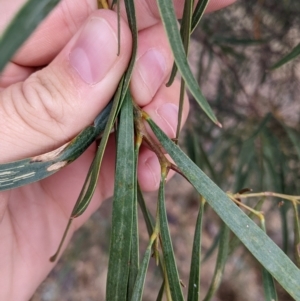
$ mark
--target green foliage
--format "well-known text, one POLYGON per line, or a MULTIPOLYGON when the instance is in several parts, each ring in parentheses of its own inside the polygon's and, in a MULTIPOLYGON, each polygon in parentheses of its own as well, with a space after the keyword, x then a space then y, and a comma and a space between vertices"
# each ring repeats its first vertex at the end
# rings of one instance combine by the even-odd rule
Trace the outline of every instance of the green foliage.
POLYGON ((187 300, 190 301, 195 301, 199 300, 200 292, 200 268, 201 246, 201 234, 202 228, 203 214, 205 202, 205 200, 201 198, 199 211, 195 228, 194 238, 193 245, 193 249, 191 258, 190 273, 189 278, 188 295, 187 300))
POLYGON ((229 236, 230 232, 228 227, 226 225, 222 224, 221 226, 222 228, 220 232, 219 249, 217 260, 213 277, 210 286, 206 295, 203 300, 206 301, 210 301, 213 296, 216 292, 220 285, 225 266, 227 260, 228 252, 228 248, 229 236))
POLYGON ((116 172, 113 204, 112 223, 113 224, 111 237, 109 265, 107 279, 106 300, 119 300, 127 296, 128 282, 129 273, 131 269, 129 264, 131 256, 131 239, 133 219, 133 215, 135 203, 134 192, 134 177, 135 167, 134 152, 133 119, 132 100, 128 92, 121 110, 119 127, 118 132, 116 172))
POLYGON ((296 57, 300 55, 300 44, 298 44, 295 48, 294 47, 290 53, 289 53, 284 57, 274 64, 271 68, 272 69, 276 69, 291 61, 296 58, 296 57))
POLYGON ((180 35, 173 5, 172 0, 156 0, 160 11, 161 16, 173 53, 176 64, 181 74, 181 75, 190 91, 192 93, 196 100, 207 115, 212 121, 219 125, 219 123, 210 107, 199 88, 199 87, 188 65, 186 57, 186 53, 183 46, 180 35))
MULTIPOLYGON (((266 109, 258 118, 256 113, 261 111, 258 106, 241 107, 239 102, 241 98, 247 99, 249 93, 246 83, 250 82, 257 86, 253 97, 262 97, 263 93, 258 87, 268 82, 269 87, 279 79, 272 73, 265 74, 265 70, 277 68, 300 55, 299 44, 287 56, 282 55, 288 44, 287 37, 275 31, 274 36, 263 35, 268 25, 280 22, 279 27, 287 28, 287 20, 278 17, 282 11, 287 11, 299 19, 299 1, 287 1, 258 3, 254 5, 244 1, 237 5, 247 21, 251 17, 259 23, 259 30, 252 35, 245 33, 249 22, 244 22, 244 28, 236 28, 234 20, 237 16, 231 11, 231 22, 224 23, 225 18, 220 11, 214 18, 202 18, 208 0, 199 1, 193 13, 194 0, 186 0, 180 30, 176 19, 172 0, 157 0, 162 20, 174 55, 175 61, 169 84, 173 81, 178 67, 182 78, 182 93, 186 84, 197 103, 214 123, 219 124, 213 111, 224 121, 225 130, 219 130, 204 117, 189 125, 193 129, 186 134, 186 146, 191 159, 172 141, 134 104, 128 89, 136 56, 138 36, 134 0, 126 0, 125 5, 129 24, 133 38, 133 51, 131 60, 112 101, 98 116, 92 125, 83 130, 79 135, 58 150, 32 158, 0 165, 0 190, 11 189, 43 179, 77 159, 103 131, 98 151, 89 170, 83 187, 71 215, 69 224, 87 208, 95 190, 104 153, 111 130, 116 123, 117 147, 115 186, 113 202, 112 225, 106 293, 106 300, 142 300, 146 276, 152 253, 159 267, 162 283, 156 299, 161 301, 165 293, 167 300, 185 300, 171 239, 165 203, 165 178, 170 168, 186 177, 201 197, 199 212, 195 229, 193 248, 191 259, 187 301, 199 301, 200 289, 200 269, 214 249, 219 248, 213 279, 204 300, 211 300, 222 280, 222 275, 227 261, 241 243, 260 264, 266 300, 277 300, 275 279, 295 300, 300 300, 300 254, 299 197, 292 196, 299 193, 299 186, 294 179, 300 179, 298 164, 300 157, 299 128, 295 123, 287 125, 276 106, 268 110, 274 114, 267 114, 266 109), (142 135, 136 125, 143 123, 146 119, 161 145, 173 159, 176 165, 169 162, 161 151, 147 135, 143 137, 158 157, 162 167, 162 174, 158 196, 156 218, 151 216, 137 181, 137 167, 139 146, 134 136, 142 135), (283 251, 278 247, 267 234, 264 215, 259 211, 264 202, 264 197, 274 197, 291 203, 290 208, 286 204, 279 209, 282 223, 283 251), (211 247, 201 262, 201 237, 205 201, 223 221, 211 247), (201 68, 196 81, 186 59, 193 30, 196 40, 202 42, 202 49, 198 55, 201 68), (140 266, 138 233, 137 204, 141 210, 148 230, 149 240, 140 266), (210 81, 211 70, 218 64, 220 76, 214 86, 215 94, 209 105, 199 88, 197 80, 204 86, 210 81), (273 40, 282 42, 280 51, 281 59, 271 67, 271 62, 264 58, 267 48, 271 48, 273 40), (252 68, 252 58, 260 54, 259 71, 255 79, 247 77, 247 70, 252 68), (288 209, 293 208, 294 241, 290 247, 288 225, 288 209), (275 192, 252 193, 244 187, 250 187, 260 191, 267 189, 275 192), (252 197, 260 197, 259 202, 255 205, 248 200, 252 197), (298 268, 289 257, 291 247, 294 252, 293 258, 298 268), (226 194, 222 189, 229 188, 235 192, 226 194), (260 227, 254 222, 255 216, 261 220, 260 227), (248 215, 241 208, 250 211, 248 215), (220 21, 224 22, 220 31, 220 21), (263 14, 257 12, 258 7, 263 14), (196 28, 201 18, 200 26, 196 28)), ((1 71, 22 44, 59 1, 30 0, 22 8, 0 38, 0 69, 1 71)), ((298 88, 291 87, 291 94, 298 88)), ((200 112, 195 108, 194 112, 199 116, 200 112)), ((55 260, 58 252, 50 259, 55 260)), ((120 1, 112 1, 118 6, 120 1)), ((289 77, 295 74, 293 69, 289 77)), ((286 74, 280 75, 281 80, 286 74)))
POLYGON ((298 280, 300 276, 300 271, 279 248, 251 219, 246 216, 244 212, 237 207, 234 203, 229 200, 227 195, 215 184, 195 165, 189 159, 150 119, 149 123, 153 131, 161 143, 183 174, 195 188, 207 201, 217 214, 221 217, 224 222, 243 243, 256 258, 296 300, 300 299, 300 288, 298 280))
POLYGON ((0 60, 0 72, 3 70, 6 64, 12 57, 18 49, 26 40, 39 24, 51 11, 61 0, 28 0, 22 8, 16 15, 5 31, 2 35, 0 39, 0 51, 1 55, 0 60))

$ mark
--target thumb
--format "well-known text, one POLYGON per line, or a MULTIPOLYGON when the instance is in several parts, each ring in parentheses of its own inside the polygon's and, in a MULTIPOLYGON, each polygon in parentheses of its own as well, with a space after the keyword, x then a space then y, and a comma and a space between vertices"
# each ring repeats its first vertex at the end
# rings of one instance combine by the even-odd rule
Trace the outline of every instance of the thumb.
POLYGON ((121 20, 121 51, 118 57, 117 52, 118 47, 117 32, 117 17, 114 12, 107 10, 99 10, 92 14, 83 26, 60 53, 47 67, 33 74, 23 82, 12 85, 2 91, 0 95, 0 139, 1 143, 0 154, 0 162, 6 162, 40 154, 54 149, 69 141, 85 127, 92 123, 94 119, 110 100, 114 93, 121 77, 126 69, 131 53, 131 36, 129 28, 125 22, 121 20))

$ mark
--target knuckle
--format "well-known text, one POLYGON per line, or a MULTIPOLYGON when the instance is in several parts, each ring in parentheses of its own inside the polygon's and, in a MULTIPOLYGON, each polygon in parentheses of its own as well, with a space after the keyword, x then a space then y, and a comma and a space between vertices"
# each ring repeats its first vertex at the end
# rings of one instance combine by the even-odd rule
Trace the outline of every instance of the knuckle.
POLYGON ((22 110, 19 110, 19 116, 26 116, 22 119, 33 129, 49 136, 53 135, 53 127, 62 129, 65 121, 66 107, 68 103, 61 91, 64 91, 62 86, 57 79, 54 83, 51 78, 46 78, 41 74, 42 70, 34 74, 23 83, 21 88, 22 98, 22 104, 21 106, 22 110))

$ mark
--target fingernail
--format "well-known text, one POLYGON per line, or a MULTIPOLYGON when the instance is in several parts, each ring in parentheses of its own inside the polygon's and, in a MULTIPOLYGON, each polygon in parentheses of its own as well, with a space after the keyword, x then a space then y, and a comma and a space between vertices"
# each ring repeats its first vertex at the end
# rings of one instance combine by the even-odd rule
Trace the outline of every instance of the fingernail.
POLYGON ((95 84, 101 81, 113 65, 117 58, 117 38, 113 29, 103 18, 92 18, 85 26, 69 55, 70 63, 84 81, 88 84, 95 84))
POLYGON ((165 76, 166 68, 166 62, 164 57, 162 53, 155 49, 150 49, 138 59, 136 63, 136 67, 144 83, 148 89, 152 97, 155 95, 159 87, 160 87, 165 76))
POLYGON ((166 103, 164 104, 156 110, 157 115, 162 119, 167 127, 167 129, 165 129, 166 134, 170 137, 175 137, 176 135, 176 131, 178 119, 178 106, 177 106, 172 103, 166 103))
POLYGON ((160 165, 157 157, 155 156, 157 155, 152 155, 146 159, 145 164, 148 168, 148 169, 152 176, 155 187, 158 187, 159 183, 159 181, 157 175, 161 174, 160 173, 160 165))

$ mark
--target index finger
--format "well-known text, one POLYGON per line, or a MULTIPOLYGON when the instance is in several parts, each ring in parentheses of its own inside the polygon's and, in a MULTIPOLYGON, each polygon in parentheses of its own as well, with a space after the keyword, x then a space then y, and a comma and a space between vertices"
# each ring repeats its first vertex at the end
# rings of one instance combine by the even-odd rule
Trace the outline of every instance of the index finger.
MULTIPOLYGON (((59 4, 43 22, 34 33, 26 42, 13 59, 13 62, 20 66, 37 67, 49 64, 63 48, 92 12, 97 9, 96 0, 88 0, 75 2, 72 0, 62 0, 59 4)), ((158 8, 155 0, 135 0, 136 12, 138 27, 138 31, 154 25, 161 21, 158 8)), ((8 21, 6 15, 7 11, 11 11, 10 15, 18 9, 26 0, 18 0, 14 1, 6 0, 2 0, 1 7, 5 7, 7 10, 0 10, 0 31, 3 30, 8 21)), ((209 12, 219 9, 236 1, 234 0, 210 0, 206 11, 209 12)), ((184 4, 184 0, 174 0, 174 5, 178 19, 182 14, 184 4)), ((124 5, 124 1, 121 1, 121 14, 126 20, 126 11, 124 5)))

